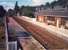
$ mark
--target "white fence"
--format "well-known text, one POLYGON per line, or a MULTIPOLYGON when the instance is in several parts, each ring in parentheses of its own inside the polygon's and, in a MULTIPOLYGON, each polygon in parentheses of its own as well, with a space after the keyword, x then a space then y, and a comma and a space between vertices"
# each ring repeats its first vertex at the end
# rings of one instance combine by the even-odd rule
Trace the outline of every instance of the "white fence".
POLYGON ((17 50, 17 41, 11 41, 13 42, 8 42, 8 50, 17 50))

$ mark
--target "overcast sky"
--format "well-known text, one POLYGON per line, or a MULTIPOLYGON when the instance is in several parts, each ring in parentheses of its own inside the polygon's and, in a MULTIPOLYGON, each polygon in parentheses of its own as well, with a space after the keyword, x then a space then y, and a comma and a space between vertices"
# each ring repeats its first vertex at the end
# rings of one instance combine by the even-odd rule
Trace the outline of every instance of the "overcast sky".
POLYGON ((9 8, 13 8, 15 4, 16 1, 18 1, 18 4, 19 6, 24 5, 29 5, 27 6, 31 5, 29 6, 35 6, 39 5, 44 4, 47 2, 51 2, 55 0, 0 0, 0 5, 2 5, 6 8, 8 9, 9 8))

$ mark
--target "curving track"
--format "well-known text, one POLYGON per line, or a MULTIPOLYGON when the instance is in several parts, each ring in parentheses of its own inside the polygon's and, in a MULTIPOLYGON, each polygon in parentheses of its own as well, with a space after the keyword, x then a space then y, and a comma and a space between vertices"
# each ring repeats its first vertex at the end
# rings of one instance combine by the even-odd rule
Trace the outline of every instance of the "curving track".
POLYGON ((23 20, 18 17, 19 18, 15 17, 13 18, 23 27, 28 31, 32 33, 32 34, 35 38, 36 39, 46 48, 51 49, 68 49, 68 45, 67 41, 64 40, 52 34, 46 30, 40 27, 29 22, 25 20, 23 20))

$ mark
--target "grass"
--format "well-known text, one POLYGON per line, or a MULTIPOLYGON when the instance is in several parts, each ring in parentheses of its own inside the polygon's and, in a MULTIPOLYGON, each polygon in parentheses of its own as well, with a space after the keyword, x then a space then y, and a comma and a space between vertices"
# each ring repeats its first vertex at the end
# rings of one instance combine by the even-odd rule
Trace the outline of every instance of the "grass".
POLYGON ((5 36, 4 31, 4 25, 3 18, 0 18, 0 43, 2 40, 3 42, 5 38, 2 38, 5 36))

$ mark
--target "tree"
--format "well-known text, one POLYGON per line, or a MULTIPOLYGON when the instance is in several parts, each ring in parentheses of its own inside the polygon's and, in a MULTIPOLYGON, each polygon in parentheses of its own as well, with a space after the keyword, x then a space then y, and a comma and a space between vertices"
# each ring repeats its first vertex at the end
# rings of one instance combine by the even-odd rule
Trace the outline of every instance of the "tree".
POLYGON ((34 7, 26 6, 21 6, 20 10, 20 14, 22 17, 22 15, 30 17, 34 17, 34 13, 33 12, 35 11, 34 7))
POLYGON ((24 6, 21 6, 20 11, 20 15, 21 17, 24 13, 23 12, 24 6))
POLYGON ((15 14, 14 10, 10 9, 9 9, 7 13, 7 16, 12 16, 10 17, 14 16, 14 12, 15 14))
POLYGON ((4 17, 6 13, 6 11, 3 6, 0 6, 0 17, 4 17))
POLYGON ((58 0, 57 3, 63 7, 67 7, 68 5, 68 0, 58 0))
POLYGON ((48 8, 50 7, 50 3, 48 1, 45 6, 48 8))
POLYGON ((50 5, 53 10, 54 6, 58 5, 57 4, 57 1, 53 1, 50 5))
POLYGON ((17 17, 17 13, 19 13, 19 8, 17 0, 16 2, 14 10, 15 10, 15 14, 17 17))

